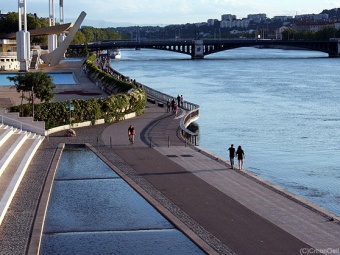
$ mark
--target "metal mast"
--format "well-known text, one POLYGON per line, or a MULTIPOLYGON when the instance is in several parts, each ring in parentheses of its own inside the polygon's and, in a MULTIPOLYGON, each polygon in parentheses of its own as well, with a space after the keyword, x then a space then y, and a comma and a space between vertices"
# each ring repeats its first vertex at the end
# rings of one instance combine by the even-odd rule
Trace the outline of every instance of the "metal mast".
POLYGON ((16 34, 17 52, 17 58, 20 63, 20 71, 28 71, 28 67, 30 60, 30 34, 27 30, 27 17, 26 4, 26 0, 18 0, 18 8, 19 30, 16 34))
POLYGON ((64 9, 63 0, 60 0, 60 23, 63 24, 64 24, 64 9))
MULTIPOLYGON (((49 0, 49 26, 55 26, 55 15, 54 0, 49 0)), ((55 35, 48 35, 48 48, 49 52, 50 52, 54 51, 57 47, 57 36, 55 35)))

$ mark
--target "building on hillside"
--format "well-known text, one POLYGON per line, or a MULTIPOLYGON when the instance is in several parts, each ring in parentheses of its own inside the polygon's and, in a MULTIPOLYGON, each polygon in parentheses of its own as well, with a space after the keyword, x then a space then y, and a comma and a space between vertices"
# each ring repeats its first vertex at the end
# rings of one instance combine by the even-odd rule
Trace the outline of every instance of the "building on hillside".
POLYGON ((324 21, 318 21, 320 22, 314 21, 299 21, 301 22, 296 22, 293 24, 292 25, 292 29, 293 29, 299 32, 304 31, 308 31, 317 32, 327 27, 334 27, 334 22, 324 21))
POLYGON ((267 18, 266 14, 249 14, 247 17, 249 20, 254 22, 255 23, 261 23, 261 22, 266 20, 267 18))
POLYGON ((208 26, 214 26, 218 21, 218 19, 208 19, 207 22, 208 26))
POLYGON ((285 22, 289 20, 292 20, 293 18, 293 16, 274 16, 273 19, 274 21, 278 21, 285 22))
POLYGON ((327 20, 329 19, 329 15, 327 14, 305 14, 301 15, 297 15, 295 16, 295 20, 306 21, 318 21, 327 20))
POLYGON ((236 15, 228 14, 223 14, 221 17, 221 21, 229 21, 236 20, 236 15))
POLYGON ((250 21, 247 19, 243 19, 241 20, 225 20, 221 21, 220 27, 223 28, 235 28, 233 27, 242 28, 248 28, 250 21))

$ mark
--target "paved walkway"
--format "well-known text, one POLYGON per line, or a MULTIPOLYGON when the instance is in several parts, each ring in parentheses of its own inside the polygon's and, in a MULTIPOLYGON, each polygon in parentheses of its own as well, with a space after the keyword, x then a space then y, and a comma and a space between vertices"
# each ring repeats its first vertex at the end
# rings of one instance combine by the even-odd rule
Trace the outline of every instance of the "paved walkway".
POLYGON ((340 254, 340 226, 338 222, 328 220, 334 216, 313 205, 275 187, 244 171, 231 170, 226 161, 207 152, 203 148, 186 146, 177 135, 179 119, 175 119, 173 115, 165 113, 165 109, 148 103, 146 113, 136 118, 112 124, 105 124, 93 127, 77 129, 77 138, 64 138, 62 133, 56 134, 45 140, 27 171, 25 178, 16 195, 0 230, 0 254, 26 254, 38 203, 53 156, 59 143, 90 143, 118 170, 123 172, 136 188, 141 189, 156 202, 154 206, 162 211, 166 210, 176 219, 197 236, 220 254, 296 254, 317 253, 310 249, 327 249, 328 254, 340 254), (134 125, 137 131, 135 144, 130 146, 127 135, 127 129, 130 124, 134 125))

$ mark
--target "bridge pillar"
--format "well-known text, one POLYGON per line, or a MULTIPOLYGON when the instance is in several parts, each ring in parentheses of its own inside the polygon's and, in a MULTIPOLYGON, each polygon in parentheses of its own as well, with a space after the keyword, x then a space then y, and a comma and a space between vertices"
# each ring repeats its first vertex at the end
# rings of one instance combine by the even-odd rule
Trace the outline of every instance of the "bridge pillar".
POLYGON ((194 43, 191 55, 192 60, 193 59, 204 59, 204 49, 203 40, 194 40, 194 43))

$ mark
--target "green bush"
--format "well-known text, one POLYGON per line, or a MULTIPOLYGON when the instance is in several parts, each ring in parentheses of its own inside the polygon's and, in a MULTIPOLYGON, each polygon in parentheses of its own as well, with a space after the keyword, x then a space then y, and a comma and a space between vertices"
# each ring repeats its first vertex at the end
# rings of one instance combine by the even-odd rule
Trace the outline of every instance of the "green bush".
POLYGON ((106 92, 113 94, 122 93, 126 93, 130 90, 136 88, 136 85, 120 80, 114 77, 98 68, 98 66, 94 63, 96 59, 96 55, 92 54, 87 59, 84 64, 88 75, 93 81, 101 83, 104 87, 106 92))
MULTIPOLYGON (((79 100, 73 100, 74 109, 71 113, 71 123, 77 123, 86 121, 90 121, 93 123, 99 119, 105 119, 105 122, 120 121, 126 114, 135 112, 139 115, 144 112, 146 101, 146 95, 144 91, 138 89, 128 94, 122 94, 105 98, 93 98, 89 100, 77 99, 79 100)), ((41 121, 45 121, 46 130, 58 126, 70 124, 70 111, 66 107, 67 102, 58 102, 54 103, 47 102, 35 105, 35 120, 41 121)), ((23 107, 23 112, 26 113, 25 116, 29 116, 30 110, 30 105, 26 104, 23 107)), ((19 112, 21 107, 15 106, 10 109, 13 112, 19 112)))

